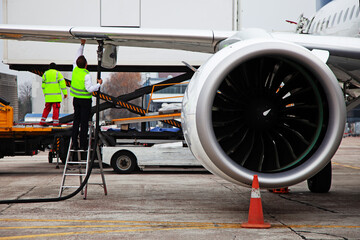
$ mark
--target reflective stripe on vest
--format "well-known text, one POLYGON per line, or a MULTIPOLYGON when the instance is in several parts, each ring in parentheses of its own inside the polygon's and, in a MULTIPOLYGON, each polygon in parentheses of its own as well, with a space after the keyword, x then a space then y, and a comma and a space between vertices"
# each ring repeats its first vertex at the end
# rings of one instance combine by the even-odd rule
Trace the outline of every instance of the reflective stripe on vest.
POLYGON ((85 76, 90 73, 86 70, 87 69, 75 67, 72 73, 72 77, 70 91, 70 95, 77 98, 88 98, 88 99, 92 98, 92 94, 87 91, 85 87, 85 76))

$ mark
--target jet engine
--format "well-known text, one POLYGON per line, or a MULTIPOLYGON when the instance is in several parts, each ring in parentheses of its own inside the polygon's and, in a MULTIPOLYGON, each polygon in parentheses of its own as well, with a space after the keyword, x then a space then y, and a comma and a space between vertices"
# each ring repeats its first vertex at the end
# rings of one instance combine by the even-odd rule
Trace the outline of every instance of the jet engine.
POLYGON ((196 71, 189 84, 183 100, 182 123, 185 138, 194 156, 211 172, 225 179, 238 184, 251 186, 254 173, 258 175, 260 186, 264 188, 274 188, 290 186, 310 178, 323 169, 330 161, 340 144, 343 135, 346 114, 344 99, 336 78, 328 66, 311 52, 299 45, 267 38, 268 39, 251 39, 238 42, 224 48, 216 53, 196 71))

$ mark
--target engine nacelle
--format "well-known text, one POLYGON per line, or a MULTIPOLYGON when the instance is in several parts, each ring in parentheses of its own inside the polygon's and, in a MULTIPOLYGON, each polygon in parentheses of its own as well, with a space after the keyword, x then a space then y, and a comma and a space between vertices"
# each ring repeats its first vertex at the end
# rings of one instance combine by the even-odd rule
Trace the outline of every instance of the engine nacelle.
POLYGON ((344 130, 346 113, 344 100, 336 78, 330 69, 307 49, 291 43, 268 39, 251 39, 232 44, 213 55, 194 75, 184 96, 182 114, 182 125, 185 138, 194 156, 211 172, 234 183, 251 186, 254 173, 258 175, 261 188, 286 187, 308 179, 321 170, 331 159, 340 144, 344 130))

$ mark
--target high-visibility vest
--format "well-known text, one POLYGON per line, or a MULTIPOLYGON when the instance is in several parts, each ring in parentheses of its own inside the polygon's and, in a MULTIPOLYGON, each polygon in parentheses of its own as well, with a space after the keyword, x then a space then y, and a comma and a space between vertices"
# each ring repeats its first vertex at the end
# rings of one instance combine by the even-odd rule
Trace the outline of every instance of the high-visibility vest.
POLYGON ((83 98, 90 99, 92 98, 92 94, 87 91, 85 87, 85 76, 90 73, 84 68, 75 67, 72 73, 72 77, 70 91, 70 95, 77 98, 83 98))
POLYGON ((54 69, 50 69, 45 72, 42 77, 42 87, 45 98, 45 102, 62 102, 62 99, 61 92, 65 95, 67 95, 66 83, 65 82, 63 75, 58 71, 54 69))

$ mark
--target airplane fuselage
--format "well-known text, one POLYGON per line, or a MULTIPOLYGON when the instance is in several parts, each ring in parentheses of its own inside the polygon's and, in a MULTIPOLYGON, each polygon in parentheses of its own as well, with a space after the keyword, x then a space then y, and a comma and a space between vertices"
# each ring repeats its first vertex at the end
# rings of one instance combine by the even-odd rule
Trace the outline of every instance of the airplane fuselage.
POLYGON ((360 8, 358 0, 336 0, 329 3, 322 8, 313 16, 305 27, 303 32, 305 33, 317 35, 326 35, 354 37, 359 37, 360 23, 360 8))

